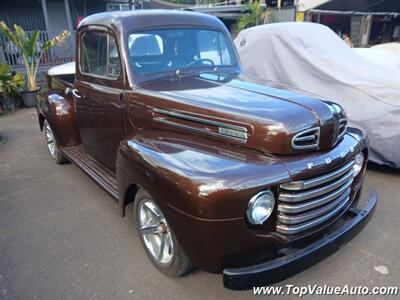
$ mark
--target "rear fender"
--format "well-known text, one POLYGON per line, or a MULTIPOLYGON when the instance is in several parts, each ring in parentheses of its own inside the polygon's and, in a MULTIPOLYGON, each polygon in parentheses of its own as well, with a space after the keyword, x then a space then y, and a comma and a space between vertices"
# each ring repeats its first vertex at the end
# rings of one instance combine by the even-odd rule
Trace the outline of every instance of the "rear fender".
POLYGON ((81 142, 76 114, 75 104, 71 96, 65 94, 59 91, 48 90, 42 92, 38 95, 39 105, 38 109, 40 126, 42 127, 43 118, 47 120, 53 130, 57 144, 63 147, 76 146, 81 144, 81 142))

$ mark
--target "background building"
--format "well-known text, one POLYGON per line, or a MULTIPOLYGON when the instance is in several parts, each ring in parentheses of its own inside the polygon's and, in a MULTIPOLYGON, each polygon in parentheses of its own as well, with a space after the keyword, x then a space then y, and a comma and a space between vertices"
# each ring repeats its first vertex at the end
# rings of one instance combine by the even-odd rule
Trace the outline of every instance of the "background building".
MULTIPOLYGON (((247 0, 196 0, 196 4, 189 8, 189 10, 211 14, 221 19, 232 34, 235 35, 235 25, 241 16, 247 13, 245 4, 247 0)), ((295 20, 295 14, 296 10, 295 6, 296 0, 260 0, 261 4, 264 9, 269 9, 269 22, 272 23, 276 22, 293 21, 295 20)))
POLYGON ((338 34, 349 33, 353 42, 356 47, 365 47, 376 44, 388 42, 399 41, 400 35, 400 0, 332 0, 300 0, 298 4, 298 19, 303 17, 305 21, 310 21, 320 23, 328 26, 338 34))
MULTIPOLYGON (((60 47, 56 47, 49 53, 42 58, 41 67, 45 69, 53 65, 71 61, 75 59, 75 44, 74 33, 80 21, 87 16, 98 12, 137 9, 158 8, 166 8, 177 9, 187 7, 195 3, 190 0, 174 0, 181 3, 168 2, 161 0, 0 0, 0 20, 4 21, 12 30, 14 23, 22 26, 28 33, 34 30, 40 30, 40 42, 48 40, 65 29, 68 29, 73 35, 60 47)), ((4 35, 0 33, 0 63, 7 63, 11 65, 14 70, 23 69, 23 64, 22 57, 19 55, 18 51, 12 44, 8 42, 4 35)))
MULTIPOLYGON (((235 34, 235 24, 242 15, 248 13, 244 7, 245 0, 86 0, 0 0, 0 20, 5 21, 11 28, 15 23, 21 26, 27 31, 40 30, 40 40, 45 41, 65 29, 69 29, 73 36, 60 47, 54 49, 42 58, 41 66, 45 69, 53 65, 74 60, 75 54, 75 48, 74 31, 82 18, 95 13, 106 11, 159 8, 168 9, 185 9, 207 13, 214 15, 221 19, 232 33, 235 34)), ((340 36, 344 33, 349 33, 356 48, 380 43, 400 40, 400 0, 261 0, 264 9, 268 9, 268 23, 299 20, 317 22, 328 26, 340 36)), ((4 35, 0 34, 0 64, 5 62, 11 65, 13 69, 22 69, 23 63, 17 49, 7 41, 4 35)))

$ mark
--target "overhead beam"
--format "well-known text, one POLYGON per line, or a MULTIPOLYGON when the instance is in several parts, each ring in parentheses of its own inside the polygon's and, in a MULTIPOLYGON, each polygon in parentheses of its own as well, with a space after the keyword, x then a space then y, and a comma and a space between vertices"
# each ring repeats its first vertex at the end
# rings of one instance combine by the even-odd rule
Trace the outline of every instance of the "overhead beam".
POLYGON ((339 15, 369 15, 386 16, 384 15, 399 16, 400 14, 400 12, 372 12, 352 11, 345 11, 327 10, 315 9, 311 9, 309 12, 313 14, 320 14, 339 15))
POLYGON ((74 28, 73 27, 72 19, 71 14, 69 3, 69 0, 64 0, 66 14, 68 27, 69 31, 72 32, 74 28))
POLYGON ((46 31, 49 31, 50 27, 49 25, 48 16, 47 5, 46 0, 41 0, 42 10, 45 23, 46 31))

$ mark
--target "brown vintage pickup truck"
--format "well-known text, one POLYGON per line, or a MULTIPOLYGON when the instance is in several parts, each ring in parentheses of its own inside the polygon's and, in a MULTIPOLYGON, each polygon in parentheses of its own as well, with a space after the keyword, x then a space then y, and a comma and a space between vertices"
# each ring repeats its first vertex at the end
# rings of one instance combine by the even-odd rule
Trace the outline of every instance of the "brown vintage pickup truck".
POLYGON ((361 198, 361 191, 368 157, 367 140, 362 131, 348 126, 345 112, 337 104, 308 97, 285 90, 255 84, 243 78, 238 57, 226 28, 216 17, 189 12, 149 10, 138 12, 118 12, 96 14, 88 17, 80 23, 77 33, 77 60, 75 65, 56 67, 48 71, 47 86, 38 96, 38 119, 52 158, 58 163, 73 161, 118 201, 123 216, 128 203, 132 202, 138 233, 150 260, 161 271, 172 276, 183 275, 194 266, 210 272, 222 272, 225 286, 236 290, 276 282, 301 271, 332 253, 361 230, 372 216, 378 199, 374 191, 361 198))

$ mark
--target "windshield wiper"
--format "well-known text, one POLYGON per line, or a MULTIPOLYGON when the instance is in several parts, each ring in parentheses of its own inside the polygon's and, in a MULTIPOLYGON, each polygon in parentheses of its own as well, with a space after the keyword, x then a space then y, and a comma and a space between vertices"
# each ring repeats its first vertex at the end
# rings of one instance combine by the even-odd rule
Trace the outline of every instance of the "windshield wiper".
POLYGON ((181 77, 187 75, 202 73, 211 72, 209 73, 216 72, 220 72, 221 70, 217 67, 208 67, 204 68, 184 68, 175 70, 175 76, 177 77, 181 77))

